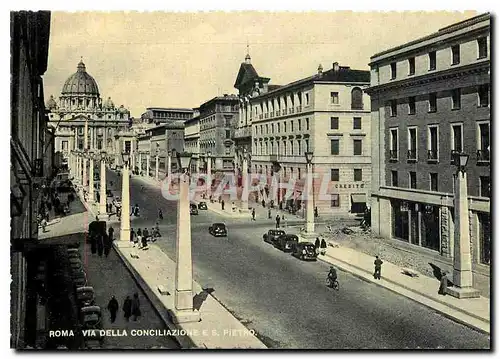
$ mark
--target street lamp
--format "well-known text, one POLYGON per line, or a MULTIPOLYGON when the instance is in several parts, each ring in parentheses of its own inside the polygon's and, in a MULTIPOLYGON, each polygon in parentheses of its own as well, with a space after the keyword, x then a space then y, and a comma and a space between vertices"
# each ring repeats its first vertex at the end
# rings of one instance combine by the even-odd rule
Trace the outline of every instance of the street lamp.
POLYGON ((103 221, 106 217, 107 211, 106 205, 107 203, 106 182, 106 168, 107 154, 105 150, 100 151, 100 191, 99 214, 99 219, 103 221))
POLYGON ((193 280, 192 265, 191 234, 191 228, 189 204, 189 187, 190 181, 189 170, 192 157, 190 153, 185 152, 177 154, 178 163, 182 171, 179 180, 179 196, 177 208, 177 227, 176 250, 175 292, 174 302, 175 306, 175 310, 171 312, 172 319, 176 323, 191 322, 195 322, 199 321, 200 317, 199 311, 193 311, 193 288, 192 284, 193 280))
POLYGON ((470 155, 463 153, 454 153, 454 163, 457 168, 455 179, 454 216, 455 225, 454 234, 453 274, 453 287, 447 287, 447 293, 458 298, 474 298, 480 296, 480 292, 473 287, 472 263, 470 245, 469 210, 468 205, 467 180, 466 166, 470 155))
POLYGON ((212 162, 211 155, 211 151, 207 151, 206 153, 207 161, 207 189, 208 187, 207 193, 207 195, 210 199, 212 187, 212 174, 211 170, 212 162))
POLYGON ((88 202, 90 203, 94 203, 94 163, 95 155, 92 151, 88 153, 89 163, 89 195, 88 202))
POLYGON ((167 178, 171 176, 171 168, 172 162, 171 164, 172 156, 172 152, 170 149, 167 154, 168 154, 167 163, 167 178))
POLYGON ((248 180, 248 155, 247 150, 248 149, 244 148, 242 150, 243 154, 242 175, 242 187, 241 202, 241 206, 240 206, 242 211, 248 211, 248 195, 249 197, 248 188, 249 187, 248 180))
POLYGON ((156 151, 156 155, 155 160, 156 160, 155 167, 155 179, 158 180, 159 178, 159 150, 157 147, 156 151))
POLYGON ((122 180, 121 218, 120 241, 130 241, 130 200, 129 177, 129 170, 130 152, 125 150, 122 154, 123 163, 122 180))
POLYGON ((314 217, 314 198, 313 179, 312 166, 313 152, 308 151, 304 153, 307 165, 306 186, 307 184, 306 201, 307 206, 306 211, 306 231, 305 235, 310 238, 317 236, 314 232, 315 228, 314 217))

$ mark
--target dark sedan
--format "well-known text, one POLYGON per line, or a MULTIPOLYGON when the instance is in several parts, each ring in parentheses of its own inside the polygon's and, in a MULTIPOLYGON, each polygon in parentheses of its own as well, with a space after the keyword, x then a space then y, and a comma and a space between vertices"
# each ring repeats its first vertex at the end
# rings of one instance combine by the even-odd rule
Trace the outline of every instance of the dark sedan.
POLYGON ((227 229, 224 223, 213 223, 209 228, 209 233, 215 236, 227 237, 227 229))
POLYGON ((199 210, 205 210, 209 209, 207 207, 207 203, 202 201, 203 202, 199 202, 198 207, 199 210))
POLYGON ((299 240, 297 235, 291 234, 284 234, 280 236, 275 240, 275 247, 283 251, 284 252, 290 252, 294 251, 296 244, 297 246, 298 240, 299 240))
POLYGON ((198 206, 197 208, 196 204, 190 204, 190 214, 193 215, 197 215, 199 214, 198 210, 198 206))
POLYGON ((314 244, 309 242, 301 242, 297 244, 296 244, 295 248, 292 254, 293 256, 302 260, 309 260, 316 261, 317 259, 317 255, 314 244))
POLYGON ((277 230, 271 229, 273 230, 270 230, 266 233, 263 236, 264 241, 266 242, 274 245, 278 237, 285 234, 285 231, 281 230, 277 230))

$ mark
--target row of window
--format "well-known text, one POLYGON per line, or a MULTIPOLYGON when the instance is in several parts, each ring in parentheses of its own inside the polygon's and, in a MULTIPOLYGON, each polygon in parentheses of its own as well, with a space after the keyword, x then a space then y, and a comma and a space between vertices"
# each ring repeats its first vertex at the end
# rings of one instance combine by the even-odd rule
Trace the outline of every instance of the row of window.
POLYGON ((255 154, 259 155, 298 156, 303 155, 309 151, 309 139, 303 140, 297 140, 272 141, 254 142, 255 154))
MULTIPOLYGON (((363 140, 361 139, 354 139, 352 140, 353 146, 353 155, 362 155, 363 153, 363 140)), ((340 139, 331 139, 331 155, 339 155, 340 153, 340 139)))
MULTIPOLYGON (((479 195, 482 197, 491 197, 490 177, 488 176, 479 176, 479 195)), ((438 191, 440 190, 438 182, 438 173, 429 173, 428 190, 433 191, 438 191)), ((417 172, 411 171, 408 174, 408 188, 413 189, 417 189, 417 172)), ((394 187, 399 187, 398 171, 391 171, 391 185, 394 187)), ((453 187, 456 182, 453 181, 453 187)), ((449 190, 449 188, 446 188, 445 191, 449 190)), ((454 187, 451 191, 454 192, 454 187)))
MULTIPOLYGON (((483 161, 488 162, 490 159, 490 125, 489 121, 477 121, 477 134, 476 138, 477 146, 477 162, 483 161)), ((439 125, 427 125, 427 161, 432 162, 438 162, 440 158, 439 149, 440 138, 439 133, 439 125)), ((412 161, 418 161, 418 130, 417 126, 407 127, 407 160, 412 161)), ((455 152, 461 153, 464 149, 463 136, 463 123, 452 123, 450 132, 451 136, 450 147, 452 153, 455 152)), ((389 159, 392 161, 398 161, 400 152, 399 147, 399 128, 390 128, 389 159)))
POLYGON ((169 118, 182 119, 186 120, 192 118, 194 114, 190 113, 183 113, 169 112, 165 112, 153 111, 153 117, 156 118, 169 118))
MULTIPOLYGON (((478 107, 485 107, 489 106, 489 84, 479 85, 477 89, 478 107)), ((450 95, 451 104, 450 108, 453 110, 461 109, 461 97, 462 95, 460 87, 451 91, 451 97, 450 95)), ((437 93, 428 93, 428 112, 437 112, 437 93)), ((412 97, 408 97, 407 107, 407 115, 416 115, 416 101, 415 96, 410 96, 412 97)), ((389 101, 388 106, 390 111, 389 112, 391 117, 394 117, 398 115, 398 101, 395 99, 389 101)))
MULTIPOLYGON (((288 128, 292 133, 295 132, 294 121, 295 120, 289 120, 289 127, 287 127, 287 121, 278 122, 276 123, 256 125, 255 128, 255 135, 274 134, 276 129, 276 133, 281 133, 281 129, 283 129, 283 133, 286 133, 288 128)), ((309 118, 305 118, 304 125, 302 127, 302 119, 299 118, 297 121, 297 126, 296 131, 302 131, 304 126, 304 131, 309 131, 310 127, 309 118)))
MULTIPOLYGON (((362 118, 360 117, 353 117, 352 122, 352 129, 356 130, 361 129, 362 129, 362 118)), ((339 117, 331 117, 330 120, 330 129, 334 130, 338 130, 339 128, 339 117)))
MULTIPOLYGON (((487 37, 482 37, 477 39, 477 55, 478 59, 482 59, 488 57, 487 37)), ((460 48, 460 44, 456 44, 449 48, 451 65, 456 65, 460 64, 461 59, 460 48)), ((436 70, 436 51, 432 51, 428 53, 428 70, 432 71, 436 70)), ((407 60, 408 68, 408 76, 415 75, 415 57, 412 57, 407 60)), ((391 66, 391 80, 395 80, 397 77, 397 63, 393 62, 390 66, 391 66)))
MULTIPOLYGON (((363 181, 362 169, 354 169, 353 175, 353 179, 355 182, 362 181, 363 181)), ((340 181, 340 173, 339 169, 331 169, 331 176, 330 180, 333 181, 340 181)))

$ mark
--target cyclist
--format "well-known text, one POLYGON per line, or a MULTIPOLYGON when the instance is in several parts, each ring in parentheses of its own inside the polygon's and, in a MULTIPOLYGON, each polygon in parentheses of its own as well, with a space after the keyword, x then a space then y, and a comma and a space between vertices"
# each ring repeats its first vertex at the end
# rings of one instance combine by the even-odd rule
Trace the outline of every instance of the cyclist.
POLYGON ((330 281, 330 286, 333 287, 335 282, 337 281, 337 272, 336 270, 332 265, 328 274, 328 278, 330 281))

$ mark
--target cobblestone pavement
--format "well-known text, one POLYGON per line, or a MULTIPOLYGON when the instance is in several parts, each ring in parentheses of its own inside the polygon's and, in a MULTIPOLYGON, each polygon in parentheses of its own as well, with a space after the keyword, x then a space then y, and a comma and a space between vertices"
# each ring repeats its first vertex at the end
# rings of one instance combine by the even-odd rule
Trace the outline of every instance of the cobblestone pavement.
MULTIPOLYGON (((326 231, 325 226, 320 227, 325 237, 330 239, 342 246, 362 252, 372 256, 378 255, 384 260, 399 266, 413 269, 429 277, 434 277, 434 269, 430 263, 451 273, 454 270, 451 261, 447 260, 438 254, 421 248, 411 248, 408 243, 400 242, 396 239, 390 240, 372 236, 371 233, 362 231, 360 227, 351 227, 355 232, 349 235, 345 234, 341 231, 342 225, 338 223, 333 223, 332 226, 333 233, 326 231)), ((482 295, 489 298, 490 296, 490 282, 489 277, 477 272, 474 275, 474 285, 476 289, 480 290, 482 295)))

